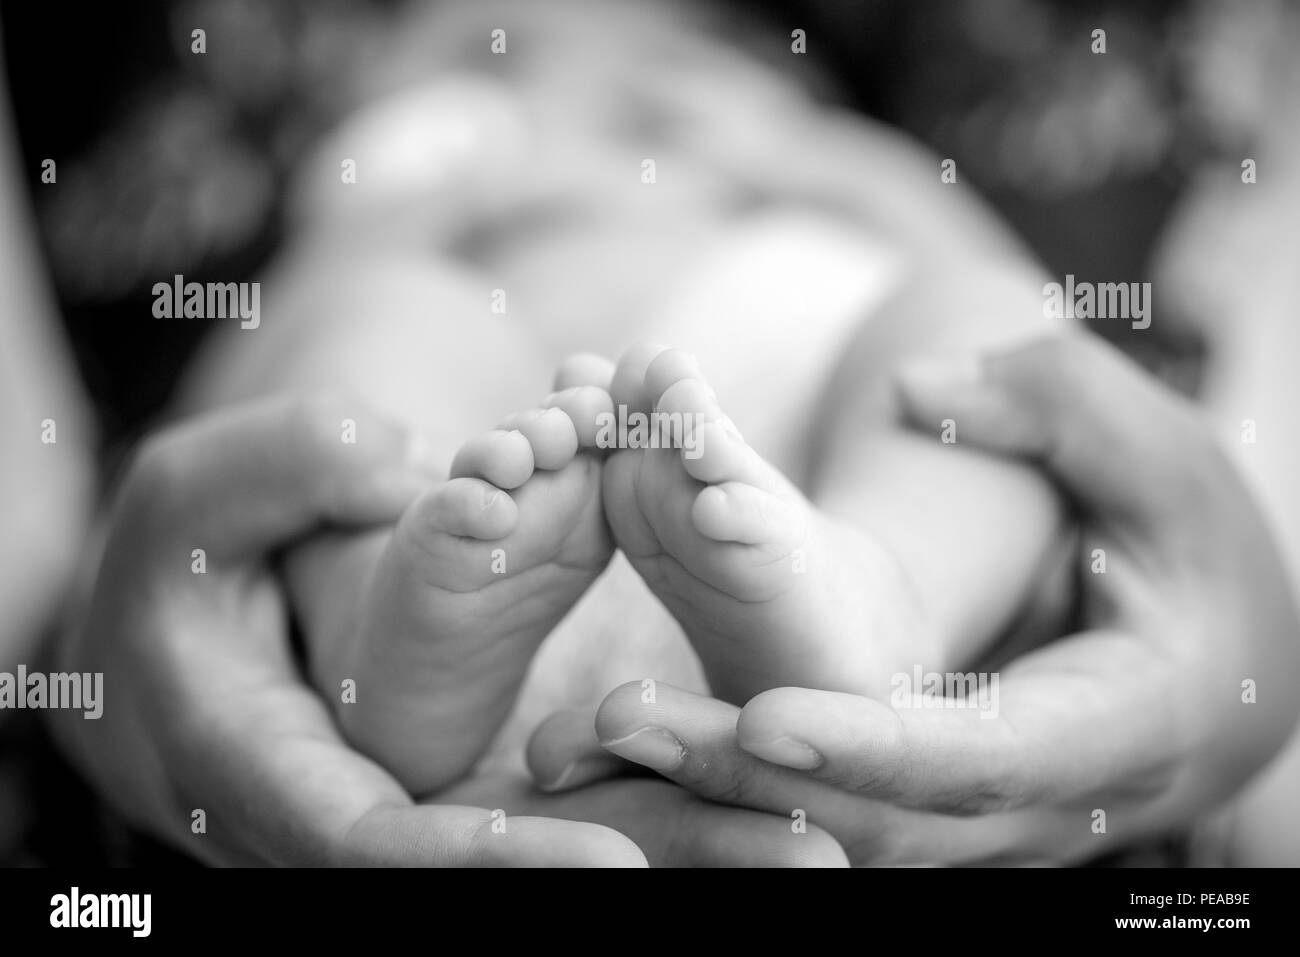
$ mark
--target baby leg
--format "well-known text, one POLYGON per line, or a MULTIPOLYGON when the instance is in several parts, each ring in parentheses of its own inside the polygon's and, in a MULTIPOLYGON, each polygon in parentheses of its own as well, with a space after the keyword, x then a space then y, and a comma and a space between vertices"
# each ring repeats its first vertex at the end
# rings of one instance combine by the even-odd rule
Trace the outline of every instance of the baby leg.
MULTIPOLYGON (((366 404, 415 426, 427 441, 427 455, 451 477, 414 504, 397 527, 366 534, 322 534, 292 550, 285 563, 289 592, 304 634, 310 674, 352 740, 396 774, 413 792, 426 793, 459 777, 472 766, 507 714, 536 647, 606 564, 611 551, 599 499, 599 459, 591 452, 594 418, 609 402, 599 386, 565 390, 540 404, 522 398, 543 393, 553 365, 530 340, 527 323, 489 313, 490 283, 451 268, 391 252, 380 260, 348 261, 346 270, 315 259, 287 266, 266 298, 278 306, 260 326, 217 345, 192 389, 190 405, 209 406, 260 393, 322 389, 364 396, 366 404), (464 442, 476 430, 495 425, 499 428, 464 442), (501 418, 510 405, 529 411, 501 418)), ((339 428, 341 441, 366 442, 365 412, 322 428, 339 428)), ((578 379, 598 382, 601 372, 588 364, 578 379)))
MULTIPOLYGON (((984 273, 961 287, 970 325, 956 333, 950 325, 952 302, 927 301, 931 284, 917 283, 871 318, 844 359, 807 428, 820 437, 803 490, 788 480, 739 434, 692 359, 680 351, 638 346, 623 355, 610 388, 616 406, 698 422, 690 448, 627 448, 609 457, 603 482, 607 513, 617 544, 690 635, 716 694, 737 702, 776 685, 800 685, 886 697, 898 672, 942 670, 990 644, 1026 600, 1039 566, 1059 540, 1060 508, 1050 487, 1026 469, 944 443, 939 422, 930 436, 902 426, 895 397, 897 369, 906 358, 1009 338, 1041 322, 1041 302, 1016 278, 984 273)), ((771 401, 780 402, 780 383, 775 382, 771 401)))

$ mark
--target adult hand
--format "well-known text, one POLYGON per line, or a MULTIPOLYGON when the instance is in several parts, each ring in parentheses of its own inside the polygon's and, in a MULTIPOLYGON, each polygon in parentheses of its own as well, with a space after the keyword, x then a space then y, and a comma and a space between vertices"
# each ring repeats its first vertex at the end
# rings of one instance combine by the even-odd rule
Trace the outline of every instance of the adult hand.
POLYGON ((759 694, 741 709, 659 684, 653 705, 644 703, 640 685, 623 686, 606 697, 593 725, 568 713, 541 725, 529 747, 530 764, 537 779, 579 782, 608 773, 611 755, 640 763, 708 798, 788 815, 799 809, 838 838, 855 863, 1077 860, 1119 847, 1135 838, 1183 826, 1233 793, 1278 750, 1296 720, 1299 622, 1281 559, 1250 494, 1191 407, 1096 339, 1068 335, 1041 340, 1002 355, 913 369, 901 382, 908 413, 928 430, 952 418, 961 443, 1032 459, 1050 474, 1079 508, 1084 630, 1019 658, 1000 672, 999 709, 900 707, 841 693, 784 687, 759 694))
POLYGON ((389 524, 437 478, 412 455, 408 433, 372 414, 359 415, 358 403, 320 399, 273 400, 188 421, 148 441, 122 483, 89 609, 62 651, 63 669, 104 674, 102 718, 87 721, 79 712, 56 713, 55 728, 67 751, 106 797, 129 819, 207 862, 236 864, 643 865, 647 858, 629 838, 593 819, 629 823, 654 861, 736 861, 714 834, 762 847, 768 862, 843 862, 840 847, 822 833, 814 855, 785 837, 789 827, 770 815, 713 806, 679 789, 648 781, 603 785, 551 799, 507 783, 467 782, 461 792, 486 806, 463 803, 415 804, 392 776, 341 740, 326 707, 301 676, 289 642, 287 605, 273 568, 273 556, 302 536, 332 527, 389 524), (349 417, 361 423, 355 445, 340 442, 339 423, 349 417), (555 809, 551 818, 517 815, 526 805, 555 809), (493 810, 510 812, 503 828, 493 810))

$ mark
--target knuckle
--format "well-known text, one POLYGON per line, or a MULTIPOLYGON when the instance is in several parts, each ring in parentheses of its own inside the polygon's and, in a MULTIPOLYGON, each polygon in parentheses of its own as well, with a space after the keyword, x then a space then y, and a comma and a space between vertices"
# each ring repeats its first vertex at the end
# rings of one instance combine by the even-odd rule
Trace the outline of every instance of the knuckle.
POLYGON ((492 866, 509 861, 508 831, 499 834, 492 829, 493 821, 489 813, 485 812, 481 819, 468 823, 450 838, 444 850, 448 859, 464 864, 492 866))
POLYGON ((834 764, 828 769, 827 780, 839 787, 874 794, 892 795, 898 793, 914 776, 916 768, 915 745, 910 739, 899 713, 891 711, 892 721, 878 730, 879 737, 855 758, 841 765, 834 764))
POLYGON ((837 787, 854 789, 869 794, 891 794, 896 792, 899 786, 905 779, 900 760, 887 761, 873 760, 859 763, 853 766, 835 769, 826 775, 827 781, 837 787))

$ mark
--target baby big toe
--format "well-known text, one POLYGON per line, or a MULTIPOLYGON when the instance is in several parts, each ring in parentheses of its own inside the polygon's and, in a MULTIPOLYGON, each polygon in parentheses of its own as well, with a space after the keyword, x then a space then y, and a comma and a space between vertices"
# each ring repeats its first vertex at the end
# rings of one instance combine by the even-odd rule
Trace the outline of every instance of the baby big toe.
POLYGON ((662 351, 650 362, 646 370, 644 381, 644 390, 656 406, 659 399, 671 386, 685 379, 704 381, 697 359, 691 354, 679 349, 671 348, 662 351))
POLYGON ((649 393, 646 387, 646 377, 649 366, 666 349, 662 345, 649 342, 639 342, 628 348, 619 359, 610 386, 610 392, 615 406, 625 406, 629 412, 650 412, 656 397, 649 393))
POLYGON ((514 528, 518 517, 517 507, 509 494, 483 480, 465 477, 450 480, 423 496, 403 519, 401 531, 414 539, 420 540, 427 551, 431 551, 429 537, 441 534, 485 540, 494 540, 504 537, 514 528))
POLYGON ((546 405, 559 409, 569 418, 574 428, 579 448, 588 449, 596 447, 603 420, 613 415, 613 405, 609 394, 605 389, 592 385, 572 387, 552 394, 545 401, 546 405))

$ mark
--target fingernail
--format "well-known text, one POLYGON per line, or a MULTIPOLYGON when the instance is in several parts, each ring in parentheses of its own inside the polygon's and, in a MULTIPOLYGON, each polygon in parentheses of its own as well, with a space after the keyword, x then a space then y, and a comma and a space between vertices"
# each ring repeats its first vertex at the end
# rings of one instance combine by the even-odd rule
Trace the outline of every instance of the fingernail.
POLYGON ((647 727, 640 729, 625 737, 609 741, 601 741, 602 747, 625 759, 660 772, 671 771, 680 765, 685 755, 685 744, 670 732, 658 727, 647 727))
POLYGON ((746 743, 745 749, 756 756, 771 763, 798 770, 811 770, 820 766, 824 759, 818 751, 806 744, 788 736, 784 736, 764 742, 746 743))
POLYGON ((978 385, 981 380, 981 365, 977 357, 970 355, 951 355, 947 356, 929 356, 911 359, 901 364, 898 374, 899 381, 907 388, 928 392, 941 391, 946 392, 953 389, 978 385))
POLYGON ((544 792, 554 792, 575 788, 609 776, 614 766, 613 759, 583 758, 569 762, 551 781, 537 782, 537 787, 544 792))
POLYGON ((482 499, 481 510, 486 510, 492 506, 501 495, 501 490, 489 487, 485 487, 482 492, 482 499))

